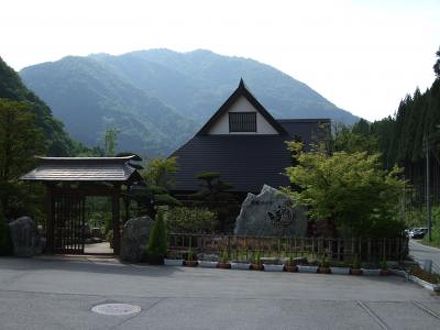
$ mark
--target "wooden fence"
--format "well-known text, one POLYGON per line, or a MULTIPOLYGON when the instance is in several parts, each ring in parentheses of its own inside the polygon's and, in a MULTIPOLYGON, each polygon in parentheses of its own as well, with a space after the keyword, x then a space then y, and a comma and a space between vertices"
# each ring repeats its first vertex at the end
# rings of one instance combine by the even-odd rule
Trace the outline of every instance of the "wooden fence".
POLYGON ((169 251, 184 253, 190 250, 197 253, 216 254, 226 251, 231 258, 237 257, 238 254, 252 254, 256 252, 260 252, 261 256, 274 257, 298 257, 305 256, 317 259, 324 257, 334 261, 343 261, 350 262, 356 257, 363 261, 370 262, 378 262, 382 260, 402 260, 408 255, 408 239, 404 237, 396 238, 371 239, 361 238, 346 239, 289 237, 266 237, 208 234, 193 234, 169 233, 169 251))

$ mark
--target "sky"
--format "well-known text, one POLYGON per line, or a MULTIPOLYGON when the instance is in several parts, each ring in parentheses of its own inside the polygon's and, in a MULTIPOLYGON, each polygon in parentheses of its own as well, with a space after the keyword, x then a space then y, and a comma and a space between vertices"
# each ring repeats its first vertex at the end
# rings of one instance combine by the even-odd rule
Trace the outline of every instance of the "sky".
POLYGON ((115 55, 141 49, 166 48, 182 52, 198 49, 207 49, 223 55, 251 58, 274 67, 307 84, 337 106, 369 120, 378 120, 395 113, 400 101, 418 87, 423 91, 432 84, 434 77, 432 67, 436 59, 435 52, 440 48, 440 0, 236 0, 3 0, 0 9, 0 56, 17 71, 27 66, 49 61, 55 61, 67 55, 85 56, 92 53, 107 53, 115 55))

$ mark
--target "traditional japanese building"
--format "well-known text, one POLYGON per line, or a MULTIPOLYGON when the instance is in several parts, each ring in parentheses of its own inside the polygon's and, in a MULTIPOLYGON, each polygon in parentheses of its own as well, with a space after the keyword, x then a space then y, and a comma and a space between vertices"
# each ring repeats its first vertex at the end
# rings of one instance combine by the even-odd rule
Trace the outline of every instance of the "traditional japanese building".
POLYGON ((285 168, 292 165, 291 155, 287 148, 286 141, 299 140, 304 143, 306 150, 312 145, 330 138, 330 119, 282 119, 276 120, 252 94, 241 79, 238 87, 219 109, 193 137, 170 156, 176 156, 179 169, 174 176, 175 182, 173 193, 177 195, 185 195, 193 193, 199 189, 200 181, 195 177, 202 172, 217 172, 221 174, 221 179, 234 187, 230 191, 240 193, 259 192, 264 184, 274 187, 289 186, 289 179, 283 174, 285 168))

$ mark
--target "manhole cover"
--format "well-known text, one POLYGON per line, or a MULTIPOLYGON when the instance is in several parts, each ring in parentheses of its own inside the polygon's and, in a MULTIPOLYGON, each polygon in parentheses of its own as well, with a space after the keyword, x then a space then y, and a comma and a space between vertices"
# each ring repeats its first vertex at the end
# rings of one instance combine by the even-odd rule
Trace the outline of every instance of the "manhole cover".
POLYGON ((117 303, 114 303, 110 304, 105 304, 97 305, 92 308, 92 311, 99 314, 108 315, 127 315, 137 313, 141 311, 141 307, 136 305, 125 304, 117 303))

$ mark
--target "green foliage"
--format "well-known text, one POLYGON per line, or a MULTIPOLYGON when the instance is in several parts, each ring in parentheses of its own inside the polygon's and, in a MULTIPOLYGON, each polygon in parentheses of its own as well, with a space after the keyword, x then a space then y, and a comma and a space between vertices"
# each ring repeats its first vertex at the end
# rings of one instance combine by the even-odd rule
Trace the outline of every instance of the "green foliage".
POLYGON ((215 172, 204 172, 197 175, 196 177, 201 181, 199 190, 190 196, 193 201, 193 205, 204 208, 207 208, 216 214, 218 221, 217 231, 223 232, 227 232, 231 231, 237 215, 239 211, 240 206, 235 197, 232 193, 228 192, 232 187, 229 183, 222 181, 220 173, 215 172))
POLYGON ((172 182, 169 178, 169 174, 177 172, 176 159, 174 158, 165 159, 159 158, 150 161, 141 173, 146 183, 135 187, 126 193, 126 198, 130 201, 135 201, 137 205, 137 214, 147 214, 154 218, 155 216, 157 207, 162 206, 180 206, 181 202, 169 194, 169 190, 172 186, 172 182))
POLYGON ((32 194, 27 192, 24 184, 19 180, 21 176, 31 169, 36 164, 36 160, 32 155, 44 154, 46 150, 43 131, 37 126, 35 114, 32 112, 28 103, 12 101, 5 99, 0 99, 0 201, 7 217, 16 217, 23 214, 19 214, 29 208, 28 197, 32 194))
POLYGON ((349 154, 345 152, 337 152, 332 155, 319 151, 313 151, 308 153, 301 153, 297 156, 298 166, 286 168, 287 174, 291 182, 301 188, 296 191, 290 191, 291 196, 299 203, 308 207, 310 217, 317 220, 324 219, 335 222, 338 226, 358 237, 381 237, 398 235, 403 228, 402 224, 395 216, 398 212, 399 202, 405 187, 405 182, 398 177, 401 171, 397 167, 389 172, 383 170, 379 160, 379 155, 356 152, 349 154))
POLYGON ((361 262, 358 255, 355 255, 352 261, 351 266, 352 269, 360 269, 361 267, 361 262))
MULTIPOLYGON (((46 147, 46 151, 49 156, 67 156, 73 154, 82 148, 82 146, 72 141, 64 131, 63 124, 54 118, 48 106, 43 102, 23 84, 19 76, 0 58, 0 99, 7 99, 11 101, 23 102, 26 106, 29 112, 34 116, 33 120, 36 127, 41 130, 41 134, 43 135, 46 147)), ((33 153, 27 156, 32 157, 33 153)))
POLYGON ((340 151, 344 151, 348 153, 361 152, 367 152, 370 154, 377 153, 379 150, 377 137, 372 134, 369 123, 362 119, 351 127, 346 126, 342 124, 335 125, 333 131, 332 150, 337 152, 340 151))
POLYGON ((167 238, 166 227, 164 217, 164 211, 160 209, 157 214, 149 239, 147 250, 148 259, 152 260, 156 260, 158 258, 162 259, 165 257, 167 250, 167 238))
POLYGON ((215 213, 205 208, 174 207, 169 209, 167 213, 167 227, 170 232, 181 233, 212 233, 217 226, 217 218, 215 213))
POLYGON ((177 161, 176 157, 170 157, 168 158, 156 158, 149 161, 143 175, 148 184, 152 186, 161 187, 165 189, 169 189, 172 188, 174 183, 170 177, 170 175, 175 174, 178 170, 177 161))
POLYGON ((116 152, 117 140, 119 132, 119 130, 114 128, 108 128, 105 130, 104 137, 104 151, 106 156, 115 156, 116 152))

